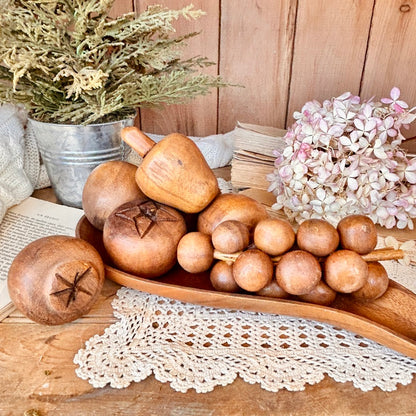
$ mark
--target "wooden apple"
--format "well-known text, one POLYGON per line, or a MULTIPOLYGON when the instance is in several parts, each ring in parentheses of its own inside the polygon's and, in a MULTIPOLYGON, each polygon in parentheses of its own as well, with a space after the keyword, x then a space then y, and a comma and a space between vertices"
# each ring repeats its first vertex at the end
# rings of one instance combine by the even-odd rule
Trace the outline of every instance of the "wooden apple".
POLYGON ((97 228, 102 231, 105 221, 112 211, 122 204, 145 196, 139 188, 135 180, 135 174, 138 167, 125 161, 109 161, 97 166, 88 177, 83 190, 82 199, 82 205, 85 215, 91 224, 97 228))
POLYGON ((269 217, 269 216, 265 208, 261 203, 250 197, 240 194, 219 194, 207 208, 198 215, 197 226, 198 231, 211 235, 217 226, 224 221, 233 220, 238 221, 246 225, 251 233, 258 222, 269 217))

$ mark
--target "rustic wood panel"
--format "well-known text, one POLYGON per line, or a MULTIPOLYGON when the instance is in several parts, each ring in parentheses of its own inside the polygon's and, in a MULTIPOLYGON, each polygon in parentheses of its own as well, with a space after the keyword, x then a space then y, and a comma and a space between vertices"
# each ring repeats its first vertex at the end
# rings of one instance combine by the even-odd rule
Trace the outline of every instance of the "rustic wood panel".
MULTIPOLYGON (((141 123, 142 129, 150 133, 167 134, 175 131, 190 135, 203 136, 217 133, 217 90, 212 90, 211 94, 197 98, 188 104, 167 106, 162 110, 153 110, 145 109, 141 111, 141 123)), ((182 57, 187 58, 198 55, 207 57, 214 62, 218 62, 218 50, 219 6, 218 0, 212 0, 208 2, 201 0, 192 1, 196 9, 202 9, 206 15, 194 21, 179 20, 176 25, 178 34, 193 32, 201 32, 199 35, 188 41, 188 45, 182 57)), ((167 0, 162 3, 170 9, 179 9, 191 3, 187 0, 167 0)), ((144 10, 149 4, 155 4, 154 0, 135 0, 135 9, 140 12, 144 10)), ((218 69, 217 64, 205 69, 204 72, 213 75, 217 75, 218 69)))
POLYGON ((237 2, 229 0, 225 0, 221 4, 220 73, 225 79, 233 83, 240 84, 245 88, 229 88, 220 90, 219 111, 219 132, 225 132, 233 129, 237 121, 257 124, 277 126, 284 126, 289 80, 296 9, 296 1, 284 0, 278 2, 270 0, 241 0, 237 2))
POLYGON ((357 1, 334 0, 330 2, 323 0, 299 0, 296 27, 293 64, 288 109, 287 125, 291 125, 293 121, 293 112, 300 109, 307 100, 316 99, 320 101, 340 94, 347 91, 357 94, 359 93, 362 69, 364 64, 368 35, 372 12, 373 2, 368 0, 357 1))
POLYGON ((103 334, 106 328, 114 322, 110 303, 118 287, 106 279, 102 295, 91 313, 79 320, 60 326, 47 326, 36 324, 16 313, 5 321, 0 323, 0 416, 22 415, 30 409, 36 409, 42 416, 51 415, 57 416, 72 415, 88 416, 169 415, 197 416, 208 415, 222 416, 253 415, 263 416, 278 415, 316 416, 327 415, 413 415, 416 404, 416 380, 406 386, 398 385, 396 391, 388 393, 376 388, 368 393, 355 388, 351 383, 338 383, 328 377, 314 385, 306 385, 304 391, 293 392, 284 389, 275 393, 264 390, 258 384, 252 385, 238 378, 228 386, 218 386, 211 392, 202 395, 191 390, 184 394, 173 390, 169 384, 157 381, 153 376, 122 389, 107 387, 94 389, 88 382, 77 377, 75 371, 77 367, 73 362, 74 356, 90 337, 103 334))
MULTIPOLYGON (((306 385, 304 391, 293 392, 284 389, 275 393, 264 390, 257 384, 252 385, 238 378, 230 385, 216 387, 212 392, 201 394, 191 390, 184 394, 173 390, 169 384, 159 382, 153 376, 122 389, 107 387, 94 389, 88 382, 77 377, 75 371, 77 367, 73 362, 74 356, 90 337, 103 334, 106 328, 115 322, 111 303, 119 287, 113 282, 106 280, 100 297, 89 314, 71 323, 58 326, 46 326, 33 323, 16 311, 0 325, 0 416, 22 415, 30 409, 36 409, 41 416, 62 416, 67 415, 92 416, 168 415, 197 416, 283 415, 310 416, 333 415, 413 415, 416 407, 416 379, 406 385, 397 385, 397 391, 385 392, 378 388, 366 393, 354 387, 351 382, 339 383, 326 376, 322 381, 314 385, 306 385)), ((42 199, 55 200, 52 191, 49 187, 49 192, 42 195, 42 199)))
POLYGON ((128 13, 133 11, 133 0, 116 0, 113 5, 110 15, 115 17, 123 14, 128 13))
MULTIPOLYGON (((347 91, 361 95, 365 98, 386 96, 395 84, 401 89, 403 98, 412 106, 416 104, 416 76, 413 70, 416 63, 416 39, 412 30, 416 25, 416 0, 280 0, 239 0, 218 0, 206 1, 198 0, 193 3, 206 12, 206 16, 194 22, 179 20, 176 24, 177 32, 201 31, 200 35, 189 41, 184 56, 204 55, 217 63, 207 70, 210 74, 220 74, 229 82, 240 84, 245 88, 227 88, 197 99, 186 105, 169 106, 161 111, 142 110, 140 120, 145 131, 165 134, 176 130, 189 135, 205 135, 232 130, 238 121, 284 128, 292 124, 294 111, 300 109, 306 101, 313 99, 323 100, 347 91)), ((116 0, 113 10, 116 15, 134 9, 141 12, 154 0, 116 0)), ((189 4, 189 0, 167 0, 162 3, 169 8, 179 8, 189 4)), ((416 126, 408 132, 408 137, 416 135, 416 126)))
MULTIPOLYGON (((412 0, 401 1, 383 0, 376 0, 371 30, 367 57, 361 91, 361 95, 368 98, 374 95, 378 98, 389 97, 391 88, 396 85, 402 91, 401 98, 411 106, 416 105, 416 77, 414 69, 416 65, 416 39, 415 35, 416 21, 416 1, 412 0)), ((416 126, 412 127, 406 134, 408 138, 416 135, 416 126)))

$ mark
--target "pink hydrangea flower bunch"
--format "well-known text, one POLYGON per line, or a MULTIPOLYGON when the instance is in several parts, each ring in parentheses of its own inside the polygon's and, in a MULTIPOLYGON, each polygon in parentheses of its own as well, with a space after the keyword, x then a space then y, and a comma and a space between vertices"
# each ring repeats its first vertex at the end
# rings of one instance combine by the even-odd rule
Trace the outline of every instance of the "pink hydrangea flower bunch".
POLYGON ((274 171, 267 176, 270 183, 269 191, 276 195, 276 202, 272 208, 276 210, 283 210, 289 218, 299 223, 308 218, 323 218, 334 224, 347 215, 354 214, 363 214, 368 216, 375 222, 387 228, 413 228, 412 218, 416 218, 416 158, 408 158, 404 150, 399 147, 405 138, 400 131, 415 120, 416 116, 404 101, 399 100, 400 90, 396 87, 391 90, 391 97, 376 102, 372 99, 364 101, 348 92, 321 103, 315 100, 306 103, 300 112, 294 112, 295 123, 288 130, 284 138, 287 144, 282 153, 275 152, 276 158, 274 171))

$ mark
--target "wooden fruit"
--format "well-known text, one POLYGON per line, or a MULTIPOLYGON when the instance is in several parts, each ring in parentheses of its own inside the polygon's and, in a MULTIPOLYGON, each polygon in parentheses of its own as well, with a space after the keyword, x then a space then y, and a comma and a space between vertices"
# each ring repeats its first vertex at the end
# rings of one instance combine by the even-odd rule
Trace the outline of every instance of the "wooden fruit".
POLYGON ((229 220, 221 223, 215 228, 212 234, 212 243, 215 249, 223 253, 229 254, 234 253, 241 251, 247 247, 249 243, 249 231, 247 226, 239 221, 233 220, 229 220))
MULTIPOLYGON (((396 282, 390 280, 389 287, 384 295, 373 301, 360 301, 350 295, 337 294, 336 298, 331 307, 316 305, 306 302, 299 302, 291 300, 277 301, 256 295, 223 293, 213 290, 200 279, 193 279, 184 271, 180 268, 176 268, 159 279, 152 280, 139 278, 135 276, 121 271, 107 264, 106 269, 106 276, 117 283, 126 286, 149 293, 182 301, 212 307, 236 310, 243 310, 292 316, 307 319, 311 319, 349 330, 416 359, 416 325, 414 312, 416 308, 416 295, 396 282)), ((105 255, 102 245, 102 234, 96 229, 83 217, 76 228, 77 235, 90 242, 105 255)))
POLYGON ((299 296, 297 297, 303 301, 321 305, 329 306, 333 303, 336 297, 336 291, 331 288, 324 282, 321 279, 318 284, 307 294, 299 296))
POLYGON ((185 222, 181 214, 171 207, 149 200, 140 199, 122 205, 111 214, 105 223, 103 231, 103 242, 106 250, 114 264, 122 270, 143 277, 156 277, 165 273, 176 264, 176 252, 179 241, 186 232, 185 222))
POLYGON ((237 284, 233 276, 232 267, 233 267, 232 263, 224 261, 218 261, 213 267, 210 273, 210 280, 213 287, 218 291, 228 292, 235 293, 240 291, 240 288, 237 284))
POLYGON ((351 215, 342 219, 338 224, 337 228, 340 238, 341 247, 348 250, 352 250, 360 254, 366 254, 374 250, 377 244, 377 230, 375 225, 369 217, 362 215, 351 215))
POLYGON ((237 258, 233 266, 233 275, 236 282, 241 288, 250 292, 256 292, 263 288, 273 279, 273 264, 269 256, 261 251, 256 249, 251 249, 241 253, 237 258))
POLYGON ((260 296, 261 296, 277 298, 284 299, 288 298, 290 295, 278 285, 277 281, 273 279, 264 287, 260 290, 255 293, 260 296))
POLYGON ((339 244, 339 236, 337 230, 327 221, 320 219, 308 219, 301 223, 297 231, 296 239, 298 247, 303 250, 307 251, 316 256, 321 257, 327 256, 336 250, 339 244))
POLYGON ((272 256, 276 256, 284 253, 292 247, 295 241, 295 233, 291 225, 287 221, 276 218, 268 218, 270 219, 261 220, 256 226, 254 232, 254 245, 261 250, 272 256))
POLYGON ((9 270, 8 277, 8 289, 12 300, 16 307, 26 316, 33 321, 48 325, 58 325, 72 321, 88 313, 100 294, 105 279, 104 264, 99 254, 92 245, 81 239, 67 236, 50 236, 36 240, 25 247, 15 258, 9 270))
POLYGON ((382 264, 378 262, 367 262, 368 270, 368 277, 363 287, 361 287, 358 291, 351 293, 355 298, 365 300, 372 300, 377 299, 383 295, 386 291, 389 284, 389 280, 387 272, 382 264))
POLYGON ((176 208, 187 213, 196 213, 202 211, 215 197, 219 192, 217 180, 213 172, 209 167, 204 157, 194 142, 186 136, 176 133, 170 134, 157 143, 152 140, 137 128, 133 126, 124 128, 121 132, 121 138, 144 158, 136 173, 136 180, 141 190, 151 199, 176 208))
POLYGON ((279 286, 288 293, 294 295, 303 295, 308 293, 319 283, 322 273, 320 265, 317 259, 311 254, 305 251, 299 250, 294 250, 284 254, 276 266, 275 274, 276 280, 279 286))
POLYGON ((137 166, 124 161, 110 161, 97 166, 88 177, 83 190, 82 199, 82 205, 85 215, 92 225, 94 225, 97 229, 102 230, 106 219, 114 209, 127 202, 140 198, 145 198, 145 196, 141 191, 136 183, 135 176, 137 166))
POLYGON ((358 253, 350 250, 338 250, 333 253, 325 260, 324 267, 324 274, 326 283, 333 289, 338 292, 345 293, 350 293, 359 290, 366 283, 368 276, 368 268, 367 264, 358 253))
POLYGON ((246 225, 251 233, 252 232, 256 224, 260 221, 269 217, 265 208, 261 203, 247 196, 240 194, 219 194, 207 208, 198 215, 197 226, 198 231, 211 235, 216 227, 221 223, 228 220, 234 220, 239 221, 246 225))
POLYGON ((199 232, 191 232, 184 235, 179 242, 177 249, 177 259, 179 264, 182 268, 190 273, 200 273, 209 269, 212 264, 214 259, 213 255, 214 249, 212 245, 210 236, 199 232))

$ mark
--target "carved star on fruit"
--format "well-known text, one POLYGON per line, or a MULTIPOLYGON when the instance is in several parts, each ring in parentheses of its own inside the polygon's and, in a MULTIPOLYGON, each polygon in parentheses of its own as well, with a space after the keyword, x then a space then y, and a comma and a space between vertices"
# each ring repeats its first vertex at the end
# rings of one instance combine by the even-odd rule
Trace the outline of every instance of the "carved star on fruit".
POLYGON ((144 238, 149 233, 156 223, 163 222, 175 222, 178 220, 161 205, 153 201, 145 201, 131 207, 121 210, 115 214, 118 217, 134 223, 137 232, 140 238, 144 238))
POLYGON ((55 278, 66 286, 66 288, 50 293, 51 296, 55 296, 59 297, 68 294, 68 298, 66 304, 67 308, 71 303, 75 301, 78 292, 82 292, 91 296, 93 296, 91 292, 81 286, 80 287, 81 280, 87 276, 91 269, 91 267, 87 267, 84 271, 81 272, 77 271, 74 276, 73 281, 68 280, 67 278, 58 273, 55 273, 55 278))

